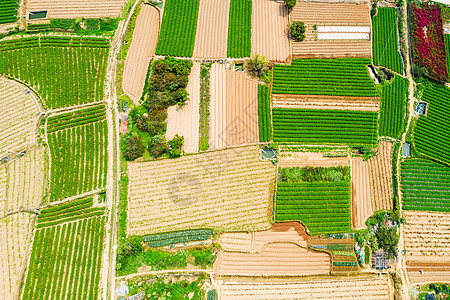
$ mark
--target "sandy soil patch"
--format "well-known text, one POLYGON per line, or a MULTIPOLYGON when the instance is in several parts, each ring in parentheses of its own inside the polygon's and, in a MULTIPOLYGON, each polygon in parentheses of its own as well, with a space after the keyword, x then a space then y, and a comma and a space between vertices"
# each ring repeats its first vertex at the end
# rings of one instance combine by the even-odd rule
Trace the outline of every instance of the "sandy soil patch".
POLYGON ((273 94, 273 108, 287 108, 310 109, 323 109, 342 110, 365 111, 370 111, 379 112, 379 102, 374 101, 374 99, 369 97, 356 97, 334 96, 304 95, 277 94, 273 94))
POLYGON ((370 40, 316 40, 316 34, 314 31, 314 25, 337 26, 370 26, 369 4, 362 4, 358 5, 347 3, 328 3, 306 2, 298 2, 291 13, 291 21, 302 21, 307 25, 306 38, 303 42, 292 42, 292 50, 293 58, 324 57, 371 57, 371 53, 372 49, 370 40))
POLYGON ((136 25, 134 30, 131 44, 129 49, 124 68, 122 87, 125 93, 137 104, 142 94, 145 82, 149 61, 155 52, 158 39, 160 24, 160 17, 157 9, 150 5, 142 5, 140 13, 136 21, 136 25))
POLYGON ((36 137, 34 123, 37 119, 36 113, 40 112, 34 97, 32 93, 27 94, 29 90, 24 86, 14 81, 0 77, 0 103, 2 103, 2 109, 0 112, 0 117, 2 121, 0 125, 0 159, 6 156, 14 154, 13 152, 17 152, 25 150, 32 145, 36 143, 36 137))
POLYGON ((32 226, 34 222, 35 215, 25 213, 15 214, 0 220, 0 240, 2 241, 0 244, 0 268, 0 299, 18 299, 18 286, 21 275, 25 267, 28 251, 29 243, 32 232, 32 226))
POLYGON ((199 146, 199 115, 200 93, 200 63, 195 62, 189 76, 189 82, 187 87, 187 91, 189 94, 189 100, 186 105, 181 108, 177 105, 169 107, 168 112, 168 117, 166 137, 169 141, 177 134, 184 137, 184 141, 183 150, 188 153, 193 153, 198 152, 199 146))
POLYGON ((193 56, 195 58, 218 59, 222 59, 226 58, 227 54, 228 17, 229 13, 230 0, 209 0, 205 1, 200 1, 197 28, 193 56))
POLYGON ((331 260, 329 255, 325 253, 311 251, 300 247, 292 243, 272 243, 263 247, 261 253, 243 253, 222 251, 219 254, 214 265, 215 272, 219 275, 265 276, 278 275, 282 276, 299 275, 328 274, 330 271, 330 264, 331 260))
POLYGON ((311 299, 354 299, 377 300, 390 299, 390 288, 386 277, 368 276, 361 276, 359 277, 330 277, 299 280, 289 282, 283 281, 276 281, 272 279, 265 279, 260 282, 249 282, 241 281, 225 282, 221 284, 219 289, 220 299, 229 300, 245 299, 266 300, 311 299))
POLYGON ((39 11, 46 10, 48 11, 47 18, 60 18, 64 19, 85 18, 115 17, 119 17, 123 8, 125 5, 126 1, 122 0, 63 0, 29 0, 27 4, 27 11, 39 11))
POLYGON ((243 72, 238 72, 227 69, 221 64, 214 64, 211 69, 211 93, 210 116, 210 149, 222 149, 232 146, 255 143, 259 143, 258 110, 258 102, 257 95, 258 83, 243 72))
POLYGON ((259 161, 259 147, 252 146, 219 151, 215 151, 194 155, 184 156, 178 159, 171 159, 128 164, 128 173, 130 178, 128 208, 128 234, 146 234, 193 228, 213 228, 221 230, 234 231, 261 230, 266 229, 270 226, 273 186, 275 178, 275 168, 271 163, 259 161))
POLYGON ((252 25, 251 48, 251 54, 253 55, 257 54, 265 56, 268 59, 277 62, 284 62, 288 60, 290 53, 290 48, 288 36, 288 12, 285 6, 281 3, 269 0, 253 0, 252 5, 252 25))
POLYGON ((381 141, 378 151, 379 151, 378 155, 373 157, 368 160, 370 184, 371 197, 372 203, 372 211, 385 210, 392 210, 393 203, 392 196, 392 143, 385 141, 381 141))
POLYGON ((336 157, 331 157, 325 156, 321 153, 317 152, 284 152, 279 158, 279 166, 283 168, 290 167, 308 167, 306 166, 315 167, 321 167, 344 166, 350 166, 350 156, 336 157))
POLYGON ((351 162, 352 174, 352 221, 354 228, 365 228, 365 222, 367 218, 373 214, 371 203, 371 198, 369 180, 369 172, 368 163, 363 161, 362 157, 354 157, 351 162))

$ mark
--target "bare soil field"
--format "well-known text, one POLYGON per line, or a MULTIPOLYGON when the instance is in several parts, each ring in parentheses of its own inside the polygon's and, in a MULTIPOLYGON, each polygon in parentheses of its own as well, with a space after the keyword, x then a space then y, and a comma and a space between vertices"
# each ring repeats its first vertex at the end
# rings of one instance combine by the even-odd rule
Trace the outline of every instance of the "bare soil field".
POLYGON ((252 25, 251 48, 251 54, 253 55, 257 54, 265 56, 269 60, 276 62, 285 62, 288 60, 290 53, 290 48, 288 36, 288 12, 285 6, 281 3, 269 0, 252 0, 252 25))
POLYGON ((150 5, 142 5, 140 13, 137 19, 131 43, 125 63, 122 84, 123 91, 137 104, 142 94, 145 82, 149 61, 155 52, 158 39, 160 24, 160 17, 157 9, 150 5))
POLYGON ((210 131, 210 149, 221 149, 233 146, 256 143, 259 142, 258 111, 258 101, 257 96, 258 82, 250 78, 246 73, 233 71, 225 68, 224 64, 214 64, 211 69, 210 131))
POLYGON ((36 136, 34 123, 37 119, 36 115, 39 111, 39 108, 32 93, 27 94, 28 89, 24 86, 14 81, 0 77, 0 103, 2 103, 2 109, 0 113, 1 124, 0 125, 0 159, 4 157, 26 149, 36 143, 36 136))
POLYGON ((285 168, 288 167, 321 167, 344 166, 350 166, 350 156, 334 157, 325 156, 321 153, 317 152, 284 152, 279 158, 279 167, 285 168))
POLYGON ((6 215, 7 197, 7 176, 6 167, 0 165, 0 217, 2 217, 5 213, 6 215))
POLYGON ((229 13, 230 0, 209 0, 207 1, 200 1, 197 28, 193 56, 194 58, 215 59, 225 59, 227 56, 228 19, 229 13))
POLYGON ((336 57, 371 57, 371 53, 372 49, 370 40, 316 40, 316 35, 313 31, 314 25, 339 26, 370 26, 369 4, 362 4, 358 5, 347 3, 328 3, 306 2, 298 2, 291 13, 290 17, 291 21, 302 21, 307 25, 306 38, 303 42, 292 42, 292 50, 293 58, 336 57))
POLYGON ((0 258, 0 299, 19 299, 18 291, 21 274, 24 270, 28 253, 29 242, 31 237, 35 215, 27 213, 19 213, 0 219, 0 258))
POLYGON ((215 272, 219 275, 261 276, 286 276, 324 274, 329 274, 331 266, 331 260, 328 254, 320 252, 316 252, 302 248, 293 243, 272 243, 263 247, 261 253, 244 253, 221 251, 218 256, 214 265, 215 272))
POLYGON ((233 233, 225 233, 220 235, 219 241, 225 251, 247 252, 252 253, 256 252, 261 253, 266 245, 270 243, 288 242, 293 243, 305 248, 308 246, 310 238, 307 234, 304 226, 298 222, 286 222, 282 223, 275 223, 270 230, 244 233, 239 232, 233 233))
POLYGON ((380 108, 379 103, 375 102, 373 98, 367 97, 356 97, 334 96, 305 95, 277 94, 273 94, 273 108, 287 108, 310 109, 323 109, 342 110, 365 111, 371 111, 378 112, 380 108))
POLYGON ((369 181, 369 172, 368 163, 363 161, 362 157, 354 157, 351 162, 352 176, 352 219, 353 227, 358 229, 365 228, 365 222, 367 218, 373 214, 369 181))
POLYGON ((27 11, 37 11, 48 10, 47 18, 60 18, 64 19, 85 18, 117 17, 119 17, 123 8, 125 5, 126 1, 122 0, 75 0, 77 1, 69 0, 29 0, 27 4, 27 11))
POLYGON ((275 300, 308 299, 353 299, 376 300, 390 299, 390 292, 387 278, 383 276, 382 278, 374 276, 360 276, 356 277, 340 277, 306 278, 302 280, 278 282, 272 279, 265 279, 260 282, 243 281, 223 282, 218 291, 222 300, 252 299, 257 300, 275 300))
POLYGON ((434 281, 439 277, 439 281, 450 281, 450 213, 425 212, 417 211, 404 211, 406 222, 404 227, 405 237, 406 263, 408 273, 411 283, 416 283, 434 281), (425 274, 420 274, 419 270, 423 270, 425 274))
POLYGON ((45 160, 45 152, 44 148, 36 148, 30 151, 29 151, 22 157, 14 160, 6 165, 7 171, 8 186, 6 208, 8 211, 12 210, 16 210, 20 208, 26 208, 31 209, 38 208, 40 203, 43 201, 46 171, 45 160))
POLYGON ((368 160, 370 187, 372 206, 372 211, 385 210, 392 210, 393 202, 392 197, 392 143, 385 141, 381 141, 380 143, 378 155, 373 157, 368 160))
POLYGON ((189 82, 187 87, 187 91, 189 94, 189 101, 181 108, 177 105, 169 107, 168 112, 168 117, 166 137, 169 141, 177 134, 184 137, 184 141, 183 150, 188 153, 194 153, 198 152, 199 146, 199 115, 200 93, 200 62, 195 62, 189 76, 189 82))
POLYGON ((129 187, 128 214, 127 234, 148 234, 192 228, 212 228, 223 231, 251 231, 267 229, 270 225, 273 187, 275 179, 275 168, 271 163, 259 161, 259 147, 253 146, 217 151, 213 151, 195 155, 182 156, 181 158, 144 162, 128 163, 129 187))

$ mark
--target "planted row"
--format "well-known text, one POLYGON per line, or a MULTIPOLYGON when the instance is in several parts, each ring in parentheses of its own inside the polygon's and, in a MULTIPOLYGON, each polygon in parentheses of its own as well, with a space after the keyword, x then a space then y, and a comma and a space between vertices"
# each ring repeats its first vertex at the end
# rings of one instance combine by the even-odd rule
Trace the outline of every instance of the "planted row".
POLYGON ((105 105, 97 105, 85 109, 75 110, 68 113, 50 116, 47 121, 47 133, 51 133, 56 131, 65 129, 70 127, 83 125, 107 119, 106 118, 106 114, 105 105))
POLYGON ((380 136, 387 136, 395 139, 399 139, 406 123, 406 108, 408 101, 408 79, 396 75, 392 83, 385 83, 382 87, 381 107, 380 118, 380 136))
POLYGON ((251 51, 252 9, 252 0, 231 0, 230 2, 228 30, 227 51, 227 57, 234 58, 250 57, 251 51))
POLYGON ((12 23, 17 21, 19 2, 18 0, 3 0, 1 1, 0 2, 0 24, 12 23))
POLYGON ((195 229, 193 230, 187 230, 167 233, 161 234, 157 234, 144 237, 143 240, 149 247, 162 247, 166 245, 171 245, 181 243, 186 243, 192 241, 200 241, 209 239, 213 236, 213 231, 209 229, 195 229))
POLYGON ((269 90, 270 90, 269 86, 259 84, 258 87, 258 105, 259 127, 259 136, 260 142, 267 142, 271 140, 271 130, 270 107, 270 97, 269 90))

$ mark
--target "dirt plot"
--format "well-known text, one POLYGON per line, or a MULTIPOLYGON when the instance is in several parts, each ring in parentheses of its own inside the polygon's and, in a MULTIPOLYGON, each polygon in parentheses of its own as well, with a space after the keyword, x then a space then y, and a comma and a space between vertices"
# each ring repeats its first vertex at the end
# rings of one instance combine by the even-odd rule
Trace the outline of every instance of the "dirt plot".
POLYGON ((48 11, 47 18, 51 19, 52 18, 70 19, 79 18, 90 18, 113 17, 119 17, 123 8, 125 5, 126 1, 122 0, 75 0, 77 1, 69 0, 29 0, 27 4, 27 11, 39 11, 46 10, 48 11))
POLYGON ((6 167, 4 166, 0 166, 0 217, 6 214, 7 198, 7 176, 6 167))
POLYGON ((28 251, 29 243, 31 236, 35 215, 27 213, 21 213, 17 214, 14 214, 3 219, 0 219, 0 258, 0 299, 18 299, 19 280, 21 279, 21 275, 25 268, 28 251))
POLYGON ((200 63, 194 63, 194 64, 189 77, 189 82, 187 87, 187 91, 189 94, 189 101, 181 108, 177 105, 169 107, 168 112, 168 117, 166 137, 169 141, 177 134, 184 137, 184 141, 183 150, 188 153, 193 153, 198 152, 199 146, 199 114, 200 92, 200 63))
POLYGON ((214 64, 211 69, 210 131, 210 149, 221 149, 232 146, 255 143, 259 143, 258 110, 258 101, 257 97, 258 83, 243 72, 238 72, 226 69, 224 64, 214 64))
POLYGON ((129 49, 124 68, 122 87, 125 93, 137 104, 142 94, 145 82, 149 61, 155 52, 158 39, 160 24, 160 17, 157 9, 150 5, 142 5, 140 13, 136 21, 136 25, 134 30, 131 44, 129 49))
POLYGON ((288 60, 290 53, 290 48, 288 36, 288 12, 285 6, 281 3, 269 0, 252 0, 252 25, 251 48, 251 54, 253 55, 257 54, 265 56, 268 59, 275 62, 284 62, 288 60))
POLYGON ((378 155, 373 157, 368 160, 370 187, 372 206, 372 211, 385 210, 392 210, 393 201, 392 197, 392 143, 385 141, 381 141, 378 151, 379 151, 378 155))
POLYGON ((374 101, 374 99, 369 97, 356 97, 334 96, 304 95, 280 94, 273 94, 273 108, 287 108, 310 109, 322 109, 343 110, 366 111, 370 111, 379 112, 379 102, 374 101))
POLYGON ((331 57, 371 57, 371 53, 372 49, 370 40, 316 40, 316 35, 314 31, 314 25, 339 26, 370 26, 369 4, 362 4, 358 5, 347 3, 328 3, 306 2, 298 2, 291 13, 290 17, 291 21, 302 21, 307 25, 306 38, 303 42, 292 42, 292 50, 293 58, 331 57))
POLYGON ((22 151, 36 143, 36 137, 34 124, 37 119, 36 115, 39 111, 36 96, 32 93, 24 86, 14 81, 0 77, 0 102, 2 105, 2 109, 0 113, 0 159, 15 152, 22 151))
POLYGON ((273 186, 275 178, 275 168, 271 163, 259 161, 259 147, 254 146, 217 151, 213 151, 195 155, 184 156, 178 159, 171 159, 128 164, 129 184, 128 219, 127 233, 131 235, 136 234, 146 234, 193 228, 211 228, 227 231, 235 231, 260 230, 267 229, 270 225, 273 186))
POLYGON ((366 219, 373 214, 371 202, 371 197, 369 181, 369 172, 368 163, 363 161, 362 157, 354 157, 351 162, 352 176, 352 222, 354 228, 364 228, 366 219))
POLYGON ((228 23, 230 0, 209 0, 205 1, 200 1, 198 18, 196 36, 193 55, 194 58, 219 59, 225 59, 227 56, 227 45, 228 23))
POLYGON ((263 247, 261 253, 243 253, 222 251, 219 254, 214 265, 215 272, 219 275, 261 276, 267 276, 276 275, 280 276, 299 275, 329 274, 331 266, 330 265, 331 260, 328 254, 320 252, 316 252, 302 248, 292 243, 272 243, 263 247))
POLYGON ((260 282, 250 282, 238 281, 228 282, 226 281, 221 284, 218 291, 222 300, 248 299, 261 300, 321 299, 353 299, 376 300, 390 299, 390 290, 387 277, 369 276, 360 276, 356 277, 328 277, 311 279, 306 277, 304 280, 288 281, 276 281, 272 279, 265 279, 260 282))
POLYGON ((285 152, 279 158, 279 166, 283 168, 290 167, 321 167, 344 166, 350 166, 350 156, 335 157, 331 157, 325 156, 321 153, 317 152, 285 152))

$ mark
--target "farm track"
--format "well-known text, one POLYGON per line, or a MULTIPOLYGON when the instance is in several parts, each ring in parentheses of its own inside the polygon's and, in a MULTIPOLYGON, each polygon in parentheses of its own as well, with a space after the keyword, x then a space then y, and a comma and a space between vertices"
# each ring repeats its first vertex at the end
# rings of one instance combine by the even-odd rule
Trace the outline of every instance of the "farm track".
POLYGON ((123 90, 133 101, 137 105, 143 91, 149 63, 150 59, 154 56, 158 39, 160 24, 160 18, 159 11, 154 7, 150 5, 142 5, 141 11, 136 21, 136 25, 133 34, 131 45, 128 52, 124 67, 122 86, 123 90))
POLYGON ((331 157, 323 156, 323 154, 316 152, 284 152, 279 158, 278 166, 282 168, 291 167, 321 167, 344 166, 350 166, 350 156, 338 157, 331 157))
POLYGON ((193 55, 194 58, 209 59, 225 59, 227 56, 227 44, 228 20, 230 0, 209 0, 207 1, 200 1, 195 41, 193 55))
POLYGON ((290 46, 288 36, 288 12, 286 8, 283 4, 274 1, 266 0, 252 0, 252 23, 251 46, 251 52, 252 56, 257 54, 265 56, 269 60, 276 62, 285 62, 289 59, 290 51, 290 46))
POLYGON ((200 62, 195 62, 189 76, 189 82, 186 89, 189 94, 189 100, 182 108, 177 105, 169 107, 168 112, 166 137, 169 141, 177 134, 184 137, 184 141, 183 150, 187 153, 194 153, 198 152, 199 146, 199 126, 200 118, 199 114, 200 96, 200 62))
POLYGON ((67 0, 27 0, 27 11, 37 11, 48 10, 47 18, 65 19, 84 18, 119 17, 121 12, 124 7, 125 3, 123 0, 79 0, 75 1, 67 0))
POLYGON ((372 211, 385 210, 392 210, 393 203, 392 194, 392 143, 387 141, 381 141, 380 143, 378 155, 371 158, 368 161, 370 183, 370 187, 372 206, 372 211))
POLYGON ((373 214, 371 203, 371 197, 369 181, 369 170, 368 163, 363 161, 362 157, 354 157, 351 162, 352 176, 352 222, 354 228, 365 228, 365 222, 367 218, 373 214))

